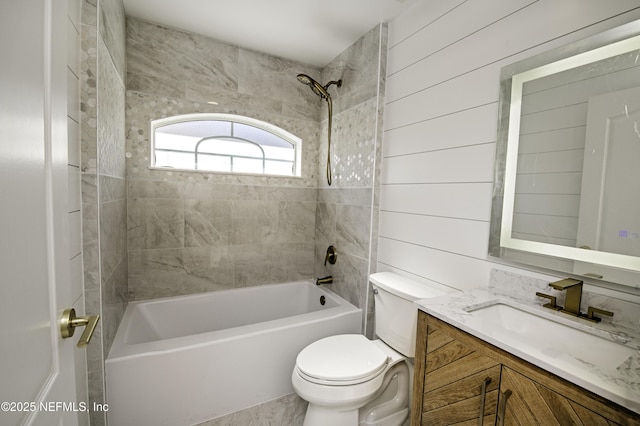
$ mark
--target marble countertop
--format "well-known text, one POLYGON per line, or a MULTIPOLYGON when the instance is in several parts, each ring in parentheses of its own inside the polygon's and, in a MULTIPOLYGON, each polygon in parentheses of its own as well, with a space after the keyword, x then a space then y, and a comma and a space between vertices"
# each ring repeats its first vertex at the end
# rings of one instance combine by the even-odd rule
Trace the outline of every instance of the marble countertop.
MULTIPOLYGON (((606 320, 596 324, 545 308, 541 306, 545 302, 509 295, 491 288, 480 288, 463 293, 458 293, 416 301, 421 310, 493 345, 569 381, 635 412, 640 414, 640 337, 636 329, 628 328, 606 320), (612 360, 610 353, 601 353, 605 359, 609 357, 609 366, 606 361, 599 366, 587 361, 533 345, 525 339, 509 338, 502 334, 487 329, 471 311, 498 303, 502 303, 527 312, 617 343, 621 346, 622 358, 612 360)), ((548 346, 553 349, 553 343, 548 346)))

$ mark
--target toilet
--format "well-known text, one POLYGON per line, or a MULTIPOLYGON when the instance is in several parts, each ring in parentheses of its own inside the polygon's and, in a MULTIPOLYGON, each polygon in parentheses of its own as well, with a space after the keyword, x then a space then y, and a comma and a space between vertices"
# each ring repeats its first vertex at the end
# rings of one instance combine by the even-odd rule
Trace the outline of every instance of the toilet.
POLYGON ((292 377, 293 388, 299 396, 309 402, 303 426, 353 426, 357 425, 398 426, 403 424, 409 414, 412 367, 410 359, 414 358, 418 309, 415 300, 438 296, 448 293, 443 289, 417 282, 391 272, 383 272, 370 275, 375 301, 375 341, 358 334, 336 335, 318 340, 302 350, 297 357, 292 377))

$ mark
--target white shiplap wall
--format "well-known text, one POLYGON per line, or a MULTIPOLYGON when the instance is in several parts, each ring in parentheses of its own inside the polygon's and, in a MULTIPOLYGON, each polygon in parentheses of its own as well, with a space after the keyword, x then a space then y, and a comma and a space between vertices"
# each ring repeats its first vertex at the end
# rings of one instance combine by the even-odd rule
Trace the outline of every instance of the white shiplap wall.
POLYGON ((500 67, 640 18, 640 0, 537 0, 424 0, 390 23, 381 186, 378 271, 392 270, 425 281, 432 281, 459 289, 467 289, 487 284, 490 270, 495 264, 487 256, 498 104, 500 67))

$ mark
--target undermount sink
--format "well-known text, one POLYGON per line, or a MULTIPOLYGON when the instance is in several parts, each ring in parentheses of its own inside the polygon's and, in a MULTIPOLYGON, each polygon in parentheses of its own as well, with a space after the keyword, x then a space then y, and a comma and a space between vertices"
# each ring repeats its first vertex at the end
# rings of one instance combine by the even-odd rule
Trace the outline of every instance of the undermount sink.
POLYGON ((473 327, 488 336, 499 341, 506 341, 510 345, 518 348, 526 353, 535 354, 557 365, 578 361, 585 366, 598 368, 602 370, 614 370, 626 361, 635 353, 631 348, 552 319, 552 315, 544 316, 545 312, 535 313, 501 301, 495 303, 479 306, 471 306, 465 309, 473 318, 473 327))

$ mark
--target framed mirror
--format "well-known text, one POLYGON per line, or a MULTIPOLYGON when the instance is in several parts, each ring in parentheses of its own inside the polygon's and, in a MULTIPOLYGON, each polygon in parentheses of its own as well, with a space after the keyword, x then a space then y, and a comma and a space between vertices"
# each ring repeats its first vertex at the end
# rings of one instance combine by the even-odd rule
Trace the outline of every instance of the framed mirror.
POLYGON ((492 210, 489 255, 594 279, 640 288, 640 20, 581 41, 522 61, 502 69, 495 180, 492 210))

